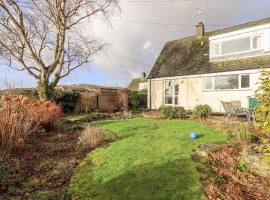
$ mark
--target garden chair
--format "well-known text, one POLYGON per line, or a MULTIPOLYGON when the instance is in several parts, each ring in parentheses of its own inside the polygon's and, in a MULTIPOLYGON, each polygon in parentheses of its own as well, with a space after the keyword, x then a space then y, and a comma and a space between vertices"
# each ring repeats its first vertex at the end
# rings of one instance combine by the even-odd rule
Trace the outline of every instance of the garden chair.
POLYGON ((224 117, 225 117, 229 118, 230 114, 226 104, 225 102, 221 101, 221 103, 223 107, 225 112, 224 117))
POLYGON ((227 119, 231 118, 232 117, 233 117, 233 121, 234 121, 239 117, 243 117, 243 116, 248 120, 250 120, 249 116, 247 111, 241 108, 239 108, 233 107, 231 103, 229 102, 225 102, 221 101, 221 102, 223 106, 225 111, 225 115, 227 115, 227 119))

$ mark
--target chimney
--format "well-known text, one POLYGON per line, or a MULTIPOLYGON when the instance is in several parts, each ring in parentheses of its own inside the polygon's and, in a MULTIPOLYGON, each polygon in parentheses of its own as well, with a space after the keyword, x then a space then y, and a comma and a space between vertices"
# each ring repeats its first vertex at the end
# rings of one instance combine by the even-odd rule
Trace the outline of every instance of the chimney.
POLYGON ((146 73, 144 71, 142 74, 142 78, 146 78, 146 73))
POLYGON ((205 30, 203 22, 201 22, 197 25, 196 26, 196 34, 197 38, 202 38, 204 35, 204 30, 205 32, 204 28, 205 30))

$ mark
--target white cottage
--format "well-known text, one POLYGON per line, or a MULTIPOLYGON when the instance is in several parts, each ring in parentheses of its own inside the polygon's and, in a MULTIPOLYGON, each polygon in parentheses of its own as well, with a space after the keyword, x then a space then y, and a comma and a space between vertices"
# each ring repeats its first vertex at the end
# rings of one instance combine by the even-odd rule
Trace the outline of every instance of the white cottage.
POLYGON ((187 109, 191 109, 198 104, 209 104, 215 112, 224 112, 220 101, 232 101, 241 103, 241 107, 249 107, 249 99, 255 95, 255 91, 258 89, 261 72, 270 69, 270 18, 265 19, 210 32, 205 32, 203 22, 199 23, 196 27, 197 35, 173 41, 167 42, 162 51, 148 77, 148 85, 149 89, 148 102, 148 108, 153 109, 158 109, 163 105, 182 106, 187 109))

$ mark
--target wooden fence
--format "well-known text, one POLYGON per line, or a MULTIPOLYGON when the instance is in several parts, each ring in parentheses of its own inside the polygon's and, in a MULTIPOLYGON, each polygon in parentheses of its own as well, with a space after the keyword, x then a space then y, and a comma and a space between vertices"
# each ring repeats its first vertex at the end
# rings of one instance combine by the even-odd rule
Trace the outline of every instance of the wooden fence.
POLYGON ((112 113, 121 109, 121 105, 119 95, 119 91, 118 89, 104 88, 100 88, 99 90, 95 91, 88 91, 80 92, 80 98, 77 103, 75 107, 75 112, 77 113, 90 112, 92 111, 97 110, 101 112, 107 112, 112 113))

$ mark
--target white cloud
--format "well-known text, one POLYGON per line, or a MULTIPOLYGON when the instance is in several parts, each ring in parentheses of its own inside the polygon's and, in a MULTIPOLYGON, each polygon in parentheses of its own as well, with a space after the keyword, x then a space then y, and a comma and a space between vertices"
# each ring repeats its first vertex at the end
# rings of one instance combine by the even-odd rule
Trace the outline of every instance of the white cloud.
POLYGON ((146 50, 151 46, 151 42, 148 40, 143 44, 142 49, 142 50, 146 50))
POLYGON ((143 72, 149 73, 166 41, 174 40, 195 34, 195 25, 202 20, 207 25, 221 25, 219 26, 207 26, 206 31, 217 29, 227 25, 232 25, 262 18, 269 16, 267 6, 270 6, 269 0, 261 0, 257 3, 251 0, 221 0, 217 1, 213 0, 198 0, 196 1, 171 1, 163 3, 122 3, 122 8, 123 12, 120 19, 126 20, 168 23, 175 23, 192 26, 170 26, 143 24, 122 22, 117 20, 112 21, 113 28, 108 26, 100 20, 95 20, 93 26, 87 28, 94 32, 96 36, 111 44, 110 49, 109 56, 102 55, 96 58, 95 63, 96 65, 115 80, 115 84, 121 82, 126 82, 139 75, 143 72), (196 8, 203 8, 204 12, 198 14, 196 8))

